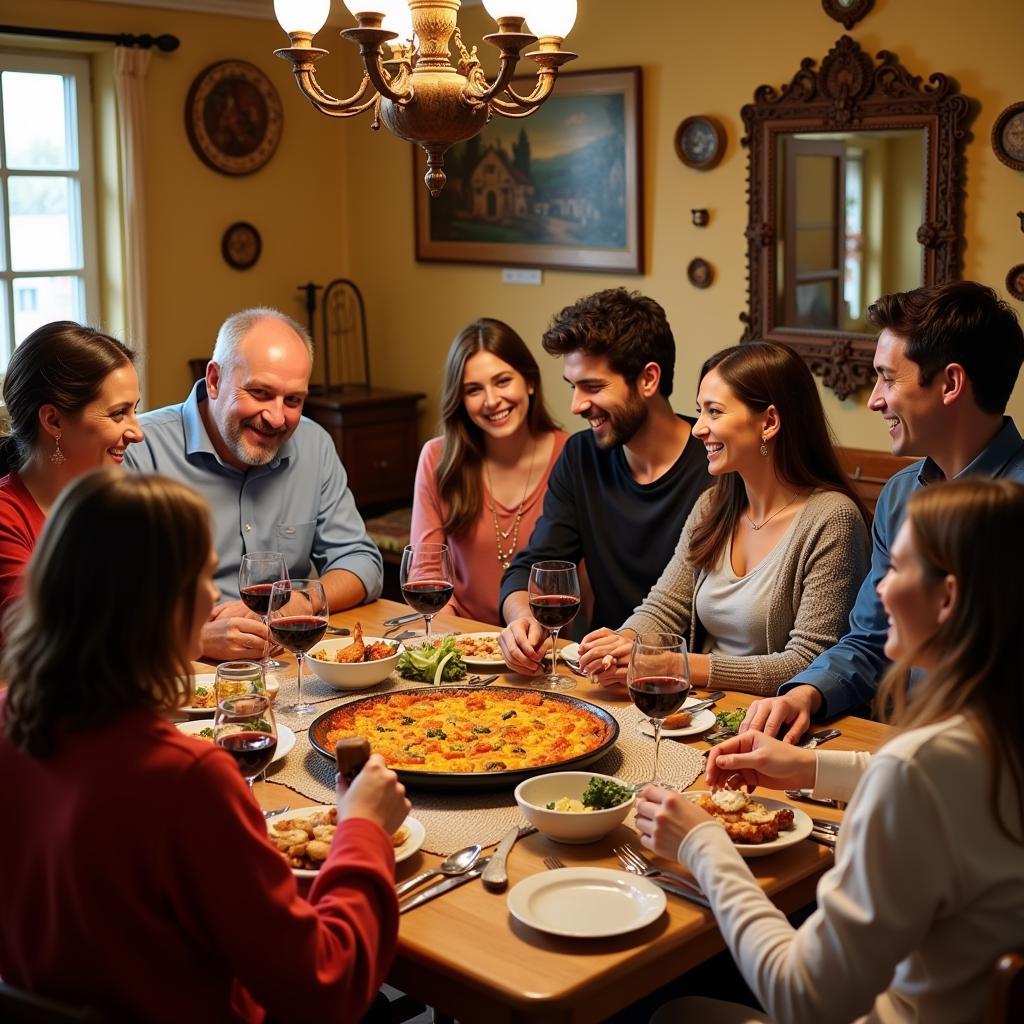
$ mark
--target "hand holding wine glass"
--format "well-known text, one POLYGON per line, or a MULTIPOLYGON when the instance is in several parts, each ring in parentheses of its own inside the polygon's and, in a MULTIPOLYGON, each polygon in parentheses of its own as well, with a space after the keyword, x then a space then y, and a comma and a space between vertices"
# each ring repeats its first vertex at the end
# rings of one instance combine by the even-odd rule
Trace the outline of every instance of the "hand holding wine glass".
POLYGON ((307 714, 316 712, 316 705, 302 702, 301 691, 305 653, 323 638, 328 624, 329 609, 323 585, 319 580, 304 579, 300 580, 283 580, 273 584, 268 613, 268 626, 275 641, 295 655, 298 667, 296 701, 285 710, 298 714, 307 714))
POLYGON ((654 730, 655 740, 654 766, 651 782, 656 785, 666 785, 659 780, 659 756, 662 721, 683 706, 690 688, 686 642, 680 635, 668 633, 641 633, 634 639, 627 671, 627 686, 630 698, 636 707, 649 718, 654 730))
MULTIPOLYGON (((268 615, 273 584, 289 577, 283 554, 275 550, 244 553, 239 570, 239 588, 240 598, 247 608, 262 617, 264 624, 268 625, 268 615)), ((280 662, 265 656, 263 660, 264 670, 283 668, 280 662)))
POLYGON ((577 565, 564 561, 545 561, 532 564, 528 588, 530 608, 534 618, 550 632, 552 669, 550 674, 539 681, 545 688, 557 690, 569 690, 575 688, 576 680, 557 674, 557 641, 560 630, 574 620, 580 609, 581 601, 577 565))
POLYGON ((429 639, 431 632, 431 620, 451 599, 454 587, 454 579, 449 549, 444 544, 425 543, 405 546, 400 569, 400 585, 404 599, 416 611, 425 617, 425 638, 429 639))
POLYGON ((255 777, 265 770, 275 756, 277 745, 277 726, 269 699, 265 694, 252 693, 227 697, 218 703, 213 722, 214 742, 234 758, 247 782, 251 793, 255 777))

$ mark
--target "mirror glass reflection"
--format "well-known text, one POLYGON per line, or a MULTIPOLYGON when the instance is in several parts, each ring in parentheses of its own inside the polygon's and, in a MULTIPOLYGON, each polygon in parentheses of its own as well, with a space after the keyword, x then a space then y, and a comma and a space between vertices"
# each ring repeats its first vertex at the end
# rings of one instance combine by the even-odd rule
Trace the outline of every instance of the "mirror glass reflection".
POLYGON ((924 282, 923 249, 915 236, 925 218, 927 128, 780 134, 775 167, 777 188, 776 319, 779 326, 811 330, 827 329, 859 334, 871 334, 865 318, 867 306, 879 295, 920 287, 924 282))

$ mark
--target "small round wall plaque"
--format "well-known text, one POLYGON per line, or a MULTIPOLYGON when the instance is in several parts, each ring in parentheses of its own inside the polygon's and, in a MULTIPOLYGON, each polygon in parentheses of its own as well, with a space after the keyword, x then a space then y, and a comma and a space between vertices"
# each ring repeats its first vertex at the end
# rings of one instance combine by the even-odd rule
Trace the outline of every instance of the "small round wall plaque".
POLYGON ((261 252, 261 238, 256 228, 247 222, 237 222, 228 227, 222 238, 221 249, 223 258, 232 268, 240 270, 250 269, 258 260, 261 252))
POLYGON ((720 162, 724 154, 725 144, 725 132, 721 122, 712 117, 700 115, 688 117, 682 121, 677 129, 675 137, 675 146, 678 157, 687 166, 695 169, 706 170, 713 168, 720 162))
POLYGON ((1009 293, 1017 300, 1024 302, 1024 264, 1018 264, 1011 268, 1006 279, 1006 286, 1009 293))
POLYGON ((991 140, 994 152, 999 160, 1015 170, 1024 171, 1024 102, 1018 102, 1009 106, 999 115, 994 123, 991 140))
POLYGON ((687 277, 691 284, 698 288, 703 289, 709 287, 713 279, 713 270, 710 264, 705 260, 701 258, 694 258, 689 264, 687 268, 687 277))

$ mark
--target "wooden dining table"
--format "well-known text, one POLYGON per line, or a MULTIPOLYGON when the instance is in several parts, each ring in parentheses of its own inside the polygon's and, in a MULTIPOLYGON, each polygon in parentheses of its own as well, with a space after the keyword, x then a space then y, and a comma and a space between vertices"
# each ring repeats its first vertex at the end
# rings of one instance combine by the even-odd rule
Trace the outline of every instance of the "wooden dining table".
MULTIPOLYGON (((474 880, 401 916, 397 957, 387 980, 393 986, 464 1023, 593 1024, 648 995, 723 950, 724 944, 711 912, 669 894, 666 913, 643 929, 612 938, 565 938, 543 933, 516 921, 506 908, 506 894, 492 894, 474 880)), ((833 864, 832 851, 809 840, 749 863, 755 877, 777 907, 789 914, 812 904, 818 879, 833 864)), ((630 818, 604 839, 587 846, 565 846, 536 833, 519 840, 508 859, 509 887, 545 869, 544 857, 557 856, 566 866, 620 868, 612 848, 624 842, 639 842, 630 818)), ((883 725, 853 716, 832 722, 843 734, 829 743, 829 750, 875 750, 891 731, 883 725)), ((382 635, 384 620, 410 611, 405 605, 383 600, 333 615, 332 625, 353 627, 358 620, 367 635, 382 635)), ((256 786, 257 797, 265 807, 309 802, 284 786, 265 782, 256 786)), ((602 706, 628 700, 576 675, 573 695, 602 706)), ((446 614, 434 619, 435 631, 475 632, 497 628, 446 614)), ((438 863, 442 858, 422 851, 396 868, 399 882, 438 863)), ((720 711, 746 706, 754 699, 745 694, 727 693, 717 706, 720 711)), ((803 805, 809 815, 839 821, 843 813, 830 807, 803 805)), ((507 671, 503 683, 529 685, 529 678, 507 671)), ((709 746, 700 736, 688 740, 699 750, 709 746)), ((788 798, 766 789, 764 796, 788 798)), ((405 626, 422 630, 422 621, 405 626)), ((683 868, 654 859, 666 868, 683 868)), ((705 788, 700 778, 690 788, 705 788)))

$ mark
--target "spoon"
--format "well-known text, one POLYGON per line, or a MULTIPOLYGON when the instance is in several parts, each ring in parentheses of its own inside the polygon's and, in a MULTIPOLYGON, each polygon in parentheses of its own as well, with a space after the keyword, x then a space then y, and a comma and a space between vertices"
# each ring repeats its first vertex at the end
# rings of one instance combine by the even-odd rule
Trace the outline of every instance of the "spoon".
POLYGON ((480 845, 472 845, 449 855, 438 867, 423 873, 396 886, 396 895, 400 897, 423 882, 438 875, 452 876, 462 874, 471 869, 479 859, 482 849, 480 845))

